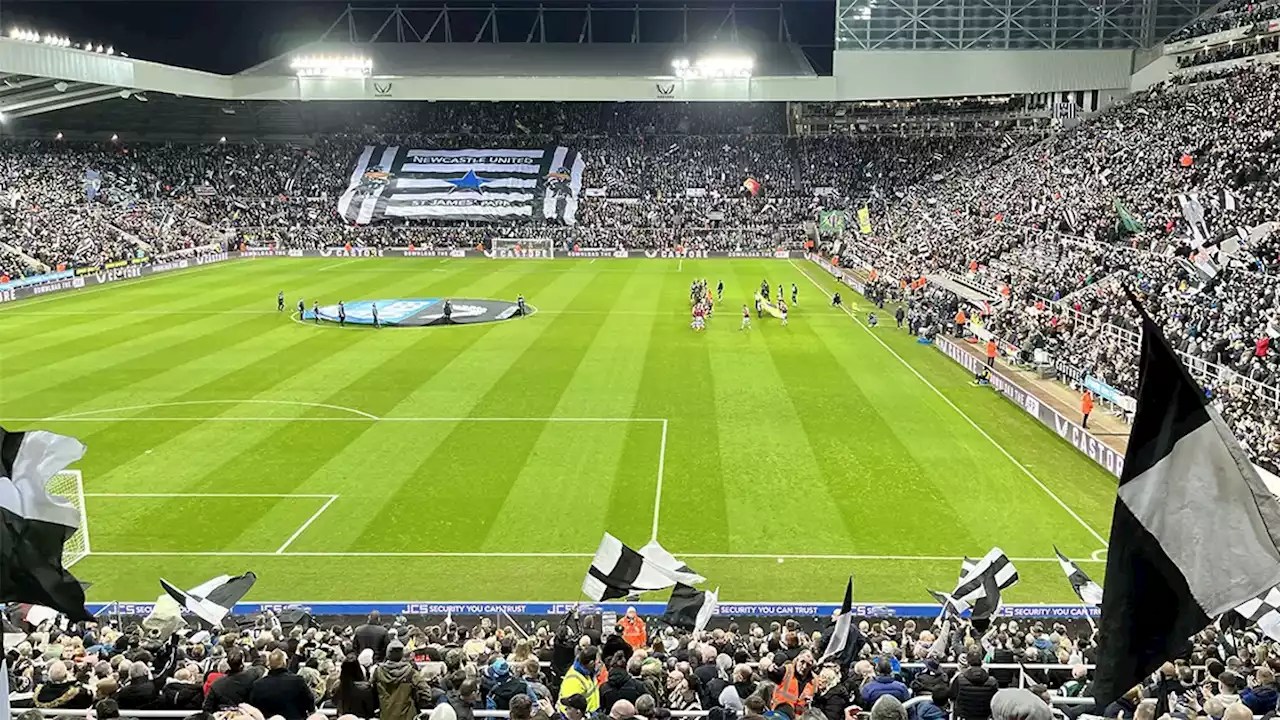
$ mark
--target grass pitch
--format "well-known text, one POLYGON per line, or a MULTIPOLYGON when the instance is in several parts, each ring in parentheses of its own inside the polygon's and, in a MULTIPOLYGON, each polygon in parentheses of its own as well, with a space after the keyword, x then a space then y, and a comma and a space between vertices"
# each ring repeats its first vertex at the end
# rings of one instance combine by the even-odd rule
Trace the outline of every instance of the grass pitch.
MULTIPOLYGON (((0 417, 8 430, 46 428, 78 437, 90 448, 82 463, 93 554, 75 567, 94 600, 151 601, 162 576, 185 587, 223 573, 258 572, 257 600, 572 600, 604 530, 637 547, 653 537, 720 587, 723 601, 837 601, 851 572, 857 601, 930 602, 924 587, 950 588, 962 558, 999 545, 1015 560, 1023 581, 1005 594, 1010 602, 1074 601, 1053 556, 1054 543, 1101 581, 1103 564, 1089 561, 1107 534, 1116 480, 990 389, 970 387, 967 372, 886 322, 870 331, 827 301, 834 282, 809 262, 768 260, 536 260, 248 259, 16 303, 0 309, 0 417), (539 311, 533 317, 473 326, 387 329, 316 327, 275 311, 276 291, 284 289, 288 302, 422 297, 527 298, 539 311), (740 309, 763 279, 801 289, 787 328, 768 317, 739 332, 740 309), (696 276, 726 283, 726 300, 702 334, 689 330, 688 286, 696 276)), ((866 302, 844 289, 858 319, 866 318, 866 302)))

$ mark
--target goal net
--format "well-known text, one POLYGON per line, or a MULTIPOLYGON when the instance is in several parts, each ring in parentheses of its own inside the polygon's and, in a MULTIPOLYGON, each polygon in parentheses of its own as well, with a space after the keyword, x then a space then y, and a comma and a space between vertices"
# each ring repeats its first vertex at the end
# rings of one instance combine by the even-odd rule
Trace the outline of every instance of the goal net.
POLYGON ((531 239, 495 238, 492 242, 492 257, 499 258, 548 259, 554 258, 554 242, 549 239, 531 239))
POLYGON ((69 568, 89 554, 90 548, 81 471, 75 470, 63 470, 48 481, 46 488, 51 494, 63 498, 74 506, 79 511, 80 523, 78 529, 73 533, 64 545, 62 558, 64 567, 69 568))

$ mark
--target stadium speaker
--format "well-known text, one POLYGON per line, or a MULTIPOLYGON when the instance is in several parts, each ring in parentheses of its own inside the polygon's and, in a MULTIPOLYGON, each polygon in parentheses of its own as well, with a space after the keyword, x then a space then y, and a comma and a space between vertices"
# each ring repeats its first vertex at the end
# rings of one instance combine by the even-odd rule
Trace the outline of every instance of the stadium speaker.
POLYGON ((313 626, 314 622, 314 618, 306 609, 298 608, 292 608, 280 612, 277 616, 282 628, 291 629, 296 627, 306 630, 313 626))

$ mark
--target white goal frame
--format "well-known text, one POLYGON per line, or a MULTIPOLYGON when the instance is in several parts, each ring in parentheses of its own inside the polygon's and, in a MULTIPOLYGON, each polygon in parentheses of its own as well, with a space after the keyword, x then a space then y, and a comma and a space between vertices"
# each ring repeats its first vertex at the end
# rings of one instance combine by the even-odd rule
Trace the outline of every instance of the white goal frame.
POLYGON ((69 568, 88 556, 91 551, 82 474, 80 470, 63 470, 50 479, 45 488, 52 494, 63 498, 75 506, 79 513, 79 527, 68 539, 63 548, 62 560, 64 568, 69 568))
POLYGON ((555 253, 555 241, 545 238, 493 238, 491 258, 542 259, 554 259, 555 253))

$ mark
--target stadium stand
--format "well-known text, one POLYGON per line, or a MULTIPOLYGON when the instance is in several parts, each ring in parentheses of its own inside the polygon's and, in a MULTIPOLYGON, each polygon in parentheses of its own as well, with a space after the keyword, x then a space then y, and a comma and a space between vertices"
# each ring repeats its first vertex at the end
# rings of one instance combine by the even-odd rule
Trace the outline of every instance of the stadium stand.
POLYGON ((1266 640, 1253 631, 1207 629, 1196 636, 1182 659, 1164 666, 1150 684, 1108 708, 1093 707, 1087 699, 1097 640, 1088 625, 1007 620, 980 632, 964 620, 862 619, 858 625, 865 642, 843 659, 817 664, 831 627, 808 630, 795 620, 744 624, 728 623, 694 636, 649 619, 649 626, 628 619, 602 635, 596 616, 570 617, 520 628, 484 620, 469 628, 452 621, 417 625, 401 617, 312 626, 287 624, 269 610, 246 627, 213 634, 169 631, 111 622, 81 630, 8 626, 21 640, 11 649, 14 713, 25 707, 45 712, 149 713, 166 710, 169 717, 226 711, 226 717, 303 719, 318 709, 357 718, 472 717, 487 710, 514 717, 582 717, 572 711, 586 675, 585 707, 589 716, 668 718, 676 713, 728 717, 798 717, 807 712, 827 720, 847 720, 846 709, 875 718, 907 718, 901 703, 910 703, 915 717, 939 717, 950 709, 994 718, 1049 717, 1051 703, 1065 704, 1072 716, 1130 717, 1144 696, 1167 712, 1190 717, 1240 700, 1256 715, 1274 712, 1277 690, 1266 640), (1019 689, 1035 702, 1034 712, 1005 716, 991 696, 1019 689))

